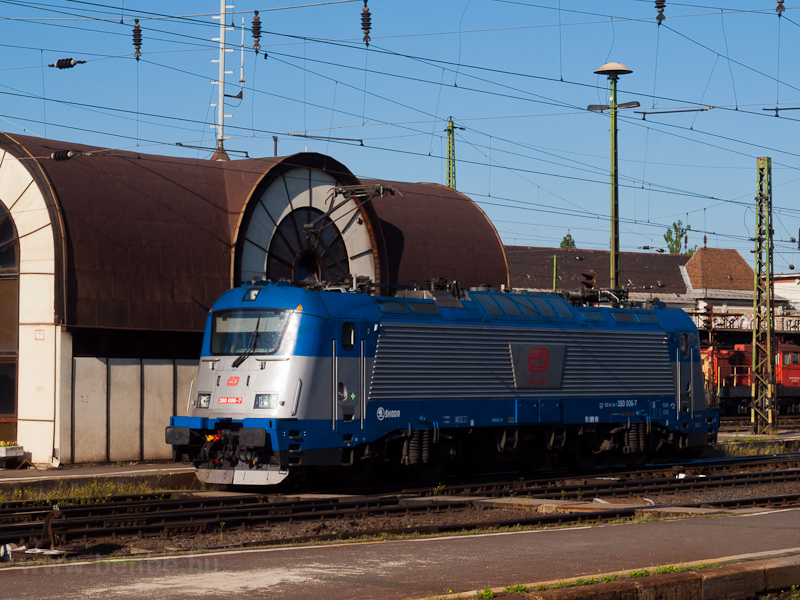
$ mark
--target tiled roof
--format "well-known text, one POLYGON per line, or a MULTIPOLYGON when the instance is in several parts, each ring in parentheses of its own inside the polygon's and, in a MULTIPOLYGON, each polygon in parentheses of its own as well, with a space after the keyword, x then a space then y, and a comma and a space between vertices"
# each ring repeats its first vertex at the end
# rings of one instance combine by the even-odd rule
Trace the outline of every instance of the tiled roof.
POLYGON ((752 268, 736 250, 703 247, 697 250, 686 265, 694 289, 753 290, 754 272, 752 268))
MULTIPOLYGON (((608 288, 610 281, 610 251, 512 246, 505 246, 509 270, 509 276, 512 287, 527 288, 553 289, 553 256, 557 256, 556 265, 557 288, 565 290, 582 288, 583 273, 596 273, 596 288, 608 288)), ((620 255, 619 283, 631 292, 654 292, 664 294, 685 294, 687 290, 679 267, 686 264, 691 257, 687 255, 654 254, 623 251, 620 255)))

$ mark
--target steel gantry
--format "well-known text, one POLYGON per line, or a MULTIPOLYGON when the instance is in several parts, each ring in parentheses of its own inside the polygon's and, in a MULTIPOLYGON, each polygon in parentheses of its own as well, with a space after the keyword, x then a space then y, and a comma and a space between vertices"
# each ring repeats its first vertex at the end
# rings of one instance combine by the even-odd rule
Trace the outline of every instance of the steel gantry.
POLYGON ((773 281, 773 239, 772 214, 771 157, 758 157, 758 178, 755 243, 754 297, 751 378, 751 415, 752 431, 756 434, 771 433, 777 430, 778 422, 774 361, 774 304, 773 281))

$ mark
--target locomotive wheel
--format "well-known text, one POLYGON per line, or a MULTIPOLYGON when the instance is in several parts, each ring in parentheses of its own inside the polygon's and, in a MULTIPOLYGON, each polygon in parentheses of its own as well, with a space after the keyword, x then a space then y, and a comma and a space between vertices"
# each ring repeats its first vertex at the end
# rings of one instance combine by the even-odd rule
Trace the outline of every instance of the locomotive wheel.
POLYGON ((643 467, 646 463, 650 461, 651 457, 649 452, 641 452, 637 453, 628 454, 627 457, 628 463, 632 466, 636 468, 643 467))
POLYGON ((438 484, 447 466, 447 460, 442 452, 437 452, 435 457, 432 457, 430 461, 426 463, 418 463, 412 466, 412 468, 415 478, 424 485, 430 486, 438 484))
POLYGON ((351 466, 342 468, 338 473, 347 487, 358 488, 364 487, 369 484, 375 472, 375 463, 370 460, 362 460, 351 466))
POLYGON ((579 471, 585 473, 591 471, 597 463, 598 456, 592 449, 591 441, 588 436, 578 436, 573 438, 573 442, 570 449, 572 462, 579 471))

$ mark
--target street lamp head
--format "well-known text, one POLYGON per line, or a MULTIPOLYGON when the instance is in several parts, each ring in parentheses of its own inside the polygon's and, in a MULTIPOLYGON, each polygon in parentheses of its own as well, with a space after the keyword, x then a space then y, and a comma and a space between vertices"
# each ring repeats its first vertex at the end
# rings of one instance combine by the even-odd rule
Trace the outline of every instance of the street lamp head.
POLYGON ((632 73, 632 70, 620 63, 616 62, 611 62, 605 64, 593 73, 600 75, 607 75, 611 79, 616 79, 620 75, 632 73))

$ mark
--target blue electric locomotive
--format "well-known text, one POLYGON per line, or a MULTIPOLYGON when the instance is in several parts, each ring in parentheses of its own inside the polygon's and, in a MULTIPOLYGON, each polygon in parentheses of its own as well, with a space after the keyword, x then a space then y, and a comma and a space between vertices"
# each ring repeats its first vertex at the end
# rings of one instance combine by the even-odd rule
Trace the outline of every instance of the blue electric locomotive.
POLYGON ((488 462, 508 457, 529 458, 551 451, 565 451, 585 465, 602 453, 619 453, 637 461, 655 451, 692 451, 716 440, 719 414, 707 408, 696 325, 679 309, 624 309, 601 307, 574 307, 559 296, 485 291, 406 291, 389 298, 335 288, 315 290, 286 283, 256 282, 224 293, 208 315, 197 379, 190 396, 190 416, 172 418, 165 435, 177 458, 195 463, 200 480, 224 484, 259 485, 279 483, 292 471, 313 467, 338 467, 345 478, 358 481, 377 465, 389 463, 411 466, 423 476, 436 477, 449 460, 488 462))

